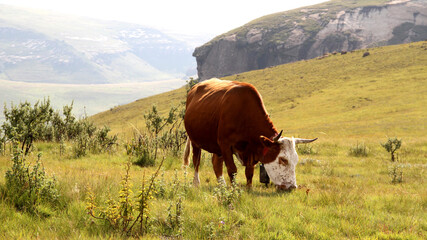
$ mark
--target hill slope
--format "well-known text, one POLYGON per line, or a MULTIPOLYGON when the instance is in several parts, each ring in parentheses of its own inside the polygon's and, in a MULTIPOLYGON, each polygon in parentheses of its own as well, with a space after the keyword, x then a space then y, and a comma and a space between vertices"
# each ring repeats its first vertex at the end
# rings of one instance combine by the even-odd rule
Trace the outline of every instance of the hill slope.
POLYGON ((199 78, 203 80, 213 77, 220 77, 229 75, 305 59, 309 59, 331 52, 348 51, 370 47, 405 43, 427 39, 427 2, 423 0, 365 0, 361 1, 347 0, 333 0, 320 4, 265 16, 250 22, 241 27, 219 36, 195 50, 193 54, 197 60, 199 78))
MULTIPOLYGON (((427 120, 427 41, 408 44, 391 46, 369 49, 370 55, 366 57, 361 57, 366 50, 358 50, 344 55, 338 54, 319 59, 297 62, 231 76, 226 79, 248 82, 253 83, 262 95, 266 106, 276 127, 285 131, 285 135, 328 138, 369 138, 373 139, 395 136, 411 139, 426 140, 427 132, 426 126, 427 120)), ((177 90, 146 98, 93 116, 92 119, 98 124, 106 124, 111 126, 116 133, 127 132, 132 128, 130 124, 144 126, 143 113, 155 103, 164 114, 170 106, 179 104, 184 98, 186 89, 182 88, 177 90)))

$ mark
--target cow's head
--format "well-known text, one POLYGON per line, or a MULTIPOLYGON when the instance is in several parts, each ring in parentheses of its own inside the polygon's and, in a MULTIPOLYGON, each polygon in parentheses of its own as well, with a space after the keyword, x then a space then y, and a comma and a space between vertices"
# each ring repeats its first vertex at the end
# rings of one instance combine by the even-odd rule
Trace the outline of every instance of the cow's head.
POLYGON ((280 189, 285 190, 289 190, 297 188, 295 169, 298 162, 298 156, 296 150, 296 144, 305 143, 309 143, 314 141, 318 138, 312 139, 291 138, 285 137, 280 137, 282 132, 272 140, 263 136, 260 137, 261 141, 264 146, 263 155, 263 160, 264 166, 270 178, 275 185, 280 189))

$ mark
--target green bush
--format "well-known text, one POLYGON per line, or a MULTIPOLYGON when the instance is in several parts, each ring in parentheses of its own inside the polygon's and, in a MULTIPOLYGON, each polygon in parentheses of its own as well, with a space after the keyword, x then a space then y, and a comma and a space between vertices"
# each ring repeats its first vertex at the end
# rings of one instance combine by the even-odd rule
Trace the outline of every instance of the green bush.
POLYGON ((13 164, 11 169, 7 170, 5 177, 5 188, 4 192, 6 201, 12 204, 16 209, 32 213, 40 213, 38 208, 41 204, 56 207, 60 204, 59 199, 60 195, 57 186, 57 182, 54 177, 50 178, 46 175, 45 169, 42 166, 40 158, 42 154, 39 154, 36 164, 31 168, 27 162, 24 155, 18 150, 14 155, 12 159, 13 164))
POLYGON ((394 184, 403 182, 403 170, 401 164, 396 163, 392 163, 389 167, 388 172, 391 179, 391 182, 394 184))
POLYGON ((388 138, 387 142, 381 144, 386 150, 386 151, 390 153, 391 157, 391 161, 394 162, 397 160, 395 156, 395 152, 401 147, 402 141, 401 139, 397 139, 396 137, 394 138, 388 138))
POLYGON ((317 154, 317 151, 314 149, 313 149, 312 145, 308 144, 301 144, 297 145, 297 150, 299 154, 306 155, 313 155, 317 154))
POLYGON ((364 143, 357 143, 356 145, 351 147, 349 150, 349 154, 350 156, 361 157, 367 157, 369 152, 369 150, 364 143))
POLYGON ((126 149, 127 155, 131 156, 135 159, 133 160, 134 164, 143 167, 150 166, 154 166, 155 164, 153 141, 153 139, 149 137, 149 136, 145 134, 140 134, 138 131, 138 134, 134 133, 134 137, 130 142, 125 145, 126 149))
POLYGON ((73 148, 74 156, 77 158, 84 156, 89 152, 96 154, 108 151, 114 151, 115 149, 114 147, 118 145, 117 142, 117 134, 109 138, 108 134, 111 129, 106 126, 100 129, 94 126, 92 122, 91 122, 86 119, 83 119, 78 121, 75 125, 77 134, 74 138, 74 143, 73 148))
POLYGON ((186 135, 185 131, 182 127, 184 114, 184 109, 179 110, 177 107, 171 107, 167 117, 160 116, 156 106, 154 104, 150 110, 144 115, 147 132, 142 132, 135 127, 134 136, 131 141, 126 144, 125 147, 128 155, 133 156, 135 164, 143 167, 148 166, 153 166, 155 163, 159 153, 172 153, 173 156, 178 156, 179 153, 186 140, 186 135))
POLYGON ((2 130, 0 127, 0 154, 4 154, 5 150, 6 141, 5 137, 2 132, 2 130))
MULTIPOLYGON (((65 140, 72 141, 75 143, 73 149, 75 157, 85 156, 89 150, 93 153, 112 151, 117 144, 117 136, 108 137, 110 129, 106 127, 99 129, 85 117, 77 121, 72 113, 73 103, 69 106, 67 105, 63 107, 62 116, 58 111, 54 112, 49 99, 42 101, 37 101, 33 106, 27 101, 18 105, 11 104, 10 108, 4 107, 5 122, 1 126, 2 130, 0 133, 0 153, 4 147, 4 142, 9 141, 14 145, 18 145, 24 154, 27 155, 32 151, 34 142, 42 140, 60 142, 62 147, 65 140)), ((63 153, 63 149, 59 152, 63 153)))
POLYGON ((20 143, 20 148, 26 156, 31 150, 33 146, 33 142, 44 138, 52 132, 48 130, 49 124, 53 114, 53 110, 50 104, 50 100, 48 99, 41 102, 37 101, 33 106, 28 102, 21 103, 16 106, 12 104, 10 109, 5 106, 4 111, 5 121, 2 125, 6 138, 16 143, 20 143))

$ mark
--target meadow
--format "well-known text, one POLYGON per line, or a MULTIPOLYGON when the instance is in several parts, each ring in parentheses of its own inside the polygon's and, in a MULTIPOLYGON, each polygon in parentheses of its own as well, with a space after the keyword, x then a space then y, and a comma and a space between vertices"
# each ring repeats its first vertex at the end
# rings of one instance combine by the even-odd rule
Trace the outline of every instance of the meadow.
MULTIPOLYGON (((378 144, 365 144, 370 153, 365 157, 349 156, 349 151, 353 146, 343 144, 339 142, 321 142, 312 144, 306 154, 300 154, 300 161, 297 167, 297 180, 299 188, 291 193, 277 192, 273 185, 266 187, 258 182, 258 169, 255 174, 255 183, 252 189, 246 189, 245 184, 244 169, 236 163, 238 167, 237 183, 242 194, 230 205, 225 204, 217 195, 218 187, 208 155, 204 156, 201 169, 201 187, 194 188, 191 183, 193 171, 181 169, 181 160, 174 157, 167 156, 159 178, 163 184, 165 193, 174 192, 174 176, 177 175, 179 184, 187 187, 178 195, 183 196, 181 217, 182 227, 178 230, 168 231, 168 205, 176 203, 177 196, 157 197, 151 201, 150 209, 151 229, 144 237, 155 238, 217 239, 425 239, 427 230, 427 215, 426 166, 425 159, 427 150, 425 146, 405 145, 400 151, 400 163, 391 163, 388 153, 378 144), (394 183, 391 171, 396 165, 403 174, 402 182, 394 183)), ((59 155, 59 146, 51 143, 38 143, 37 152, 43 152, 43 165, 47 172, 56 176, 65 207, 51 211, 48 217, 38 216, 18 211, 5 202, 0 201, 1 239, 27 239, 31 238, 48 239, 72 239, 127 238, 104 221, 94 219, 87 214, 86 206, 87 188, 91 188, 100 207, 111 197, 118 198, 121 180, 125 173, 125 164, 128 158, 124 153, 92 155, 77 159, 59 155)), ((142 180, 154 172, 155 167, 147 168, 132 166, 130 173, 133 192, 137 192, 142 180)), ((0 159, 0 171, 5 172, 10 166, 10 158, 3 155, 0 159)), ((29 158, 33 164, 36 157, 33 153, 29 158)))
MULTIPOLYGON (((61 154, 61 143, 37 142, 27 160, 34 165, 40 152, 42 164, 49 176, 56 175, 60 196, 60 208, 41 206, 43 214, 33 214, 17 210, 0 194, 0 238, 9 239, 82 239, 124 239, 128 238, 169 239, 179 238, 188 239, 427 239, 427 191, 425 180, 427 176, 427 142, 425 125, 427 118, 427 76, 427 42, 355 51, 344 55, 334 54, 321 59, 314 59, 241 74, 225 78, 253 83, 260 92, 276 127, 284 130, 285 136, 320 137, 318 141, 298 148, 300 159, 295 171, 299 188, 291 192, 278 192, 271 184, 267 187, 258 181, 259 171, 256 167, 253 188, 247 189, 245 185, 244 169, 238 162, 237 187, 233 187, 227 180, 227 188, 219 186, 213 172, 209 154, 204 153, 201 165, 201 187, 192 187, 193 168, 182 169, 181 150, 176 157, 169 152, 160 150, 155 166, 145 167, 131 165, 129 173, 132 192, 136 194, 140 191, 142 182, 147 182, 164 157, 163 164, 156 179, 156 190, 148 206, 149 221, 145 231, 128 235, 107 221, 94 218, 88 214, 88 197, 92 191, 97 210, 108 209, 108 201, 121 199, 126 164, 130 159, 124 147, 135 128, 144 129, 144 114, 156 103, 161 115, 166 115, 170 106, 178 106, 185 98, 185 88, 147 98, 92 116, 90 119, 100 126, 107 124, 120 139, 116 151, 75 158, 72 153, 72 142, 66 142, 61 154), (402 138, 402 146, 397 152, 398 160, 391 163, 390 154, 380 145, 392 137, 402 138), (370 51, 370 56, 362 58, 365 51, 370 51)), ((0 157, 0 173, 4 174, 11 166, 11 153, 8 147, 0 157)), ((5 186, 5 178, 0 178, 0 186, 5 186)))

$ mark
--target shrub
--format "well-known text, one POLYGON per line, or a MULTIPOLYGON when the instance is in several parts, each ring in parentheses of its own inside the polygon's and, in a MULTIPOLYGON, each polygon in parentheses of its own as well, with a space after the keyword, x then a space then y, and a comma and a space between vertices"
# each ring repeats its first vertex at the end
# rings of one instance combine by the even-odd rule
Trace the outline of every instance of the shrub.
POLYGON ((77 130, 78 134, 74 137, 74 141, 73 150, 75 157, 79 157, 84 156, 89 152, 94 153, 99 153, 109 151, 114 151, 113 147, 117 145, 117 136, 115 135, 109 138, 108 134, 111 129, 105 126, 103 128, 99 129, 86 119, 83 119, 77 122, 75 126, 77 130))
POLYGON ((351 147, 349 150, 349 154, 350 156, 361 157, 367 157, 369 152, 369 150, 364 143, 357 143, 356 145, 351 147))
POLYGON ((20 142, 22 152, 26 155, 31 151, 34 141, 45 138, 46 134, 49 132, 47 129, 53 113, 53 110, 50 105, 50 101, 49 98, 41 102, 37 101, 33 106, 28 102, 21 103, 16 106, 12 104, 10 110, 5 105, 4 110, 5 121, 2 126, 5 136, 16 143, 20 142))
POLYGON ((86 155, 89 148, 89 144, 90 138, 88 134, 84 132, 82 132, 74 139, 73 148, 73 152, 75 157, 78 158, 86 155))
POLYGON ((159 134, 167 125, 172 124, 172 127, 175 122, 176 122, 177 117, 176 113, 177 109, 178 108, 172 107, 169 112, 168 117, 161 117, 158 112, 157 107, 153 105, 151 110, 145 114, 144 113, 144 117, 146 124, 146 126, 153 139, 154 143, 154 160, 156 160, 159 140, 159 134))
POLYGON ((0 154, 4 154, 6 146, 4 145, 6 145, 6 141, 5 137, 2 132, 2 130, 0 127, 0 154))
POLYGON ((388 138, 387 142, 381 144, 386 150, 388 152, 391 154, 391 161, 394 162, 397 160, 395 156, 395 152, 401 147, 402 141, 401 139, 393 138, 388 138))
POLYGON ((297 146, 297 150, 299 154, 308 155, 312 155, 317 154, 317 151, 313 149, 312 145, 308 144, 300 144, 298 145, 297 146))
POLYGON ((186 81, 187 85, 186 86, 187 95, 188 93, 192 88, 192 87, 198 83, 199 83, 199 80, 197 79, 195 79, 191 77, 190 76, 189 80, 186 81))
POLYGON ((142 167, 154 166, 155 164, 155 159, 152 157, 150 155, 147 149, 146 149, 142 151, 142 154, 137 157, 136 161, 134 161, 134 164, 139 166, 142 167))
MULTIPOLYGON (((63 140, 69 140, 74 141, 74 155, 78 157, 86 155, 89 149, 94 153, 107 151, 111 151, 113 146, 117 145, 117 136, 108 137, 110 129, 106 127, 99 129, 90 121, 86 117, 77 121, 72 113, 73 103, 69 106, 64 106, 62 116, 57 110, 55 113, 51 106, 49 98, 41 102, 37 101, 33 106, 28 102, 21 103, 18 105, 11 105, 10 109, 5 106, 4 110, 5 120, 1 127, 4 133, 4 137, 0 131, 0 144, 10 141, 14 145, 18 145, 25 155, 29 154, 33 147, 34 142, 40 140, 55 141, 60 142, 63 147, 63 140)), ((0 146, 0 153, 2 149, 0 146)))
POLYGON ((394 184, 403 182, 403 170, 401 164, 393 163, 389 166, 388 172, 391 179, 391 182, 394 184))
POLYGON ((134 158, 134 164, 143 167, 150 166, 154 166, 155 162, 153 148, 152 146, 154 145, 153 141, 148 135, 139 133, 139 130, 138 133, 134 133, 134 138, 130 141, 132 142, 125 144, 127 155, 135 157, 134 158))
POLYGON ((39 154, 35 165, 31 169, 30 165, 26 162, 25 156, 20 151, 16 151, 12 159, 13 164, 11 169, 7 170, 5 177, 5 194, 6 200, 19 210, 34 213, 39 213, 38 205, 43 204, 55 207, 59 205, 59 192, 57 188, 57 182, 54 177, 50 178, 46 176, 45 168, 41 164, 41 154, 39 154))

